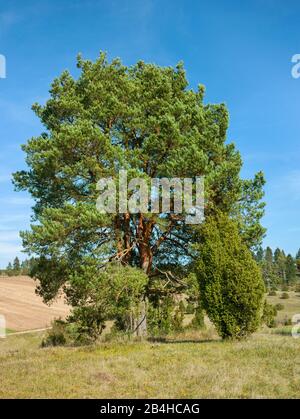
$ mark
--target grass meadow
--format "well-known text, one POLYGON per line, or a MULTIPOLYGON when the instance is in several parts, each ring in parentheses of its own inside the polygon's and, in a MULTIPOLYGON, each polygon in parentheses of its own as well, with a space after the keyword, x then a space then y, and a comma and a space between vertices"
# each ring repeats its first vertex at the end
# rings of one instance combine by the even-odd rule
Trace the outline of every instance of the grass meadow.
MULTIPOLYGON (((40 347, 43 333, 13 336, 0 340, 0 361, 1 375, 0 398, 6 398, 300 398, 300 339, 293 338, 290 333, 290 328, 281 326, 276 329, 263 329, 245 341, 220 341, 212 326, 208 325, 205 331, 189 331, 170 337, 163 341, 134 341, 123 338, 106 339, 92 346, 45 348, 40 347)), ((281 300, 277 297, 268 297, 284 304, 285 308, 279 312, 279 317, 291 316, 300 310, 300 296, 292 293, 288 300, 281 300)))

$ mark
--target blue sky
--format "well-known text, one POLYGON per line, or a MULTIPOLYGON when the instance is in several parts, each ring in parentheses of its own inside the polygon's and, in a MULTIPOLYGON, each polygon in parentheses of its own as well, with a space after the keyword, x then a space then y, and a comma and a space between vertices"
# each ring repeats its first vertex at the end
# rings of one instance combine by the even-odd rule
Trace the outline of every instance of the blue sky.
POLYGON ((227 139, 235 142, 244 159, 243 177, 249 177, 259 170, 263 170, 267 179, 266 194, 267 209, 263 223, 268 229, 265 245, 278 246, 294 254, 300 246, 299 206, 300 202, 300 116, 300 79, 293 79, 291 74, 293 54, 300 53, 299 0, 246 0, 242 1, 222 0, 126 0, 72 0, 0 1, 0 53, 7 57, 7 78, 0 81, 0 268, 22 250, 18 232, 29 227, 31 200, 25 193, 15 193, 9 177, 12 172, 26 167, 20 145, 41 132, 40 123, 30 109, 33 102, 46 102, 50 82, 66 68, 76 75, 76 54, 81 51, 85 58, 95 59, 100 50, 107 51, 110 58, 121 57, 124 63, 129 65, 140 59, 162 65, 174 65, 183 59, 191 86, 196 87, 198 83, 206 84, 206 102, 226 102, 230 112, 230 127, 227 139))

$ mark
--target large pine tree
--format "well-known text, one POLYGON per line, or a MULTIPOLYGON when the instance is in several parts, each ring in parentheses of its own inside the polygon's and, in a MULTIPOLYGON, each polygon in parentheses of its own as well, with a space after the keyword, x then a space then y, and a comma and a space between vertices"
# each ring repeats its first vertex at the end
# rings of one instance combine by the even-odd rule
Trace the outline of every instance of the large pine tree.
POLYGON ((194 241, 194 229, 185 223, 184 217, 173 212, 167 214, 131 213, 127 212, 105 215, 99 213, 96 208, 97 191, 96 184, 99 179, 110 177, 117 181, 120 168, 128 170, 128 180, 140 176, 148 181, 155 177, 188 177, 205 176, 205 215, 212 215, 217 209, 229 214, 238 221, 243 240, 251 248, 260 243, 264 230, 260 224, 264 206, 262 202, 264 180, 262 173, 258 173, 253 180, 241 180, 240 173, 242 162, 240 155, 233 144, 225 141, 228 124, 228 112, 224 104, 203 104, 204 89, 201 85, 197 91, 189 88, 182 63, 173 68, 139 62, 131 67, 125 67, 118 58, 109 63, 103 53, 95 63, 78 58, 78 66, 81 72, 79 78, 75 80, 67 70, 53 82, 50 92, 51 97, 44 106, 35 104, 33 108, 46 129, 41 135, 30 139, 23 147, 25 153, 28 170, 17 172, 14 177, 17 190, 28 190, 35 201, 32 229, 22 234, 25 250, 37 257, 34 276, 40 280, 40 292, 46 301, 53 299, 61 287, 69 288, 69 276, 91 260, 96 261, 101 269, 106 261, 117 259, 122 263, 140 267, 148 274, 150 282, 156 275, 164 281, 167 271, 177 271, 180 264, 186 265, 193 252, 191 246, 194 241))

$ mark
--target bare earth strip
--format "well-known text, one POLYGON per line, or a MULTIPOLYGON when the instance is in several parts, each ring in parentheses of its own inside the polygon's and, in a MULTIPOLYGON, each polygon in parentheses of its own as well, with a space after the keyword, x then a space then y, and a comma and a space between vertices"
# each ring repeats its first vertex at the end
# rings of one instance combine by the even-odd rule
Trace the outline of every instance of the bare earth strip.
POLYGON ((35 294, 35 289, 36 283, 31 278, 23 276, 18 277, 0 277, 0 314, 5 316, 7 328, 16 331, 21 331, 35 329, 45 328, 50 325, 51 321, 55 318, 65 318, 69 312, 68 306, 64 303, 63 298, 60 299, 50 306, 45 305, 40 297, 35 294))

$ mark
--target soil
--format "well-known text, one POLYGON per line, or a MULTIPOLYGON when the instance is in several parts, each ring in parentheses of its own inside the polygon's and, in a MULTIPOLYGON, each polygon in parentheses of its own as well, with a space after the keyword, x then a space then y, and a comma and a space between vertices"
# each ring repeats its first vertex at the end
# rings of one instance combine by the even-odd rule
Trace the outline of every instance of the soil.
POLYGON ((36 282, 30 278, 25 276, 18 276, 16 277, 0 277, 0 315, 5 315, 6 324, 6 328, 15 331, 19 331, 43 328, 45 328, 49 326, 54 318, 65 318, 69 312, 69 308, 65 303, 63 297, 61 297, 50 306, 46 305, 42 300, 35 292, 36 282))

